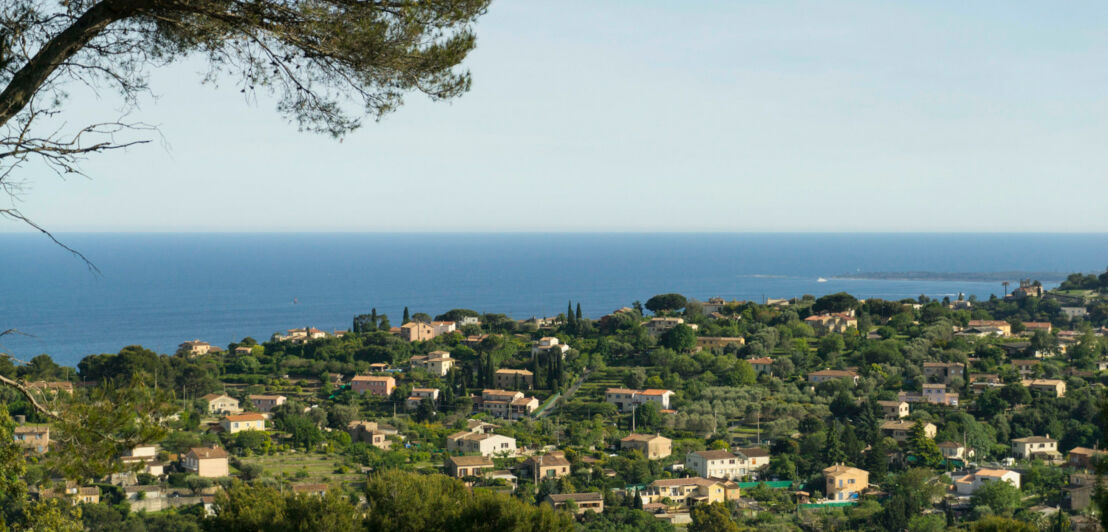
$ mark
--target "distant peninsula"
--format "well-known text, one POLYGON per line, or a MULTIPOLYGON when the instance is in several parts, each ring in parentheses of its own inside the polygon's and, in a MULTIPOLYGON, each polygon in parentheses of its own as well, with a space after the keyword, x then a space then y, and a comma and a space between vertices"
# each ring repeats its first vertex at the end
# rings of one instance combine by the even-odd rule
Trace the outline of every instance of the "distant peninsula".
POLYGON ((1016 271, 990 272, 944 272, 922 271, 911 271, 907 272, 862 272, 846 273, 833 276, 834 279, 860 280, 894 280, 917 281, 955 281, 978 282, 992 282, 1015 281, 1021 279, 1030 279, 1042 281, 1061 281, 1066 279, 1066 274, 1055 272, 1038 272, 1016 271))

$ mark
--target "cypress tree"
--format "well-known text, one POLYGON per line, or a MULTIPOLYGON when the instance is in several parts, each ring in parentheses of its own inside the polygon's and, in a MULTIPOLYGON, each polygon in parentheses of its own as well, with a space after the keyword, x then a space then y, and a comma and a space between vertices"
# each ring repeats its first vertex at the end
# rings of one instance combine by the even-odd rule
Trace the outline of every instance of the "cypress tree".
POLYGON ((409 323, 411 321, 410 316, 409 310, 407 306, 405 306, 403 312, 402 321, 402 325, 405 324, 409 323))
POLYGON ((566 320, 567 324, 571 330, 576 329, 576 319, 573 310, 572 302, 570 300, 567 304, 566 320))
POLYGON ((575 315, 578 322, 582 319, 582 312, 580 303, 578 302, 576 307, 576 311, 575 315))

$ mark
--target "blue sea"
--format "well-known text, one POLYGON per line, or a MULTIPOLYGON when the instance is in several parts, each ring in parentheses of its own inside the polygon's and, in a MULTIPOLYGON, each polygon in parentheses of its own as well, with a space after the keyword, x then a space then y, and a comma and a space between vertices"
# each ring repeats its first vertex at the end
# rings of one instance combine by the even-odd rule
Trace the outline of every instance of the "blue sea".
POLYGON ((249 336, 264 340, 277 331, 310 325, 328 330, 349 328, 352 316, 375 308, 398 324, 404 307, 433 315, 455 307, 502 313, 518 319, 562 313, 569 301, 580 302, 585 315, 593 318, 662 292, 678 292, 702 300, 715 296, 745 300, 849 292, 859 297, 902 298, 923 295, 939 298, 963 292, 983 298, 1004 292, 1000 282, 859 280, 831 279, 836 275, 878 271, 993 272, 997 271, 1100 272, 1108 265, 1108 234, 791 234, 60 234, 58 238, 86 255, 101 270, 98 275, 41 235, 0 234, 0 330, 14 328, 25 334, 0 337, 0 350, 24 361, 45 352, 64 364, 74 364, 87 354, 113 352, 133 343, 171 354, 180 342, 197 338, 221 345, 249 336))

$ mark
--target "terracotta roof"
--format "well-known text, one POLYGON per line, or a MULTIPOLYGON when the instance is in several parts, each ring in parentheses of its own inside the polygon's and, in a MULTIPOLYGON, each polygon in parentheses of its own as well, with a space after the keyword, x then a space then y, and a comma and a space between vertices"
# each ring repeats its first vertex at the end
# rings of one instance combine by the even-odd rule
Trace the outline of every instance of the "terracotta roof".
POLYGON ((648 442, 658 438, 667 439, 659 435, 643 434, 639 434, 633 433, 621 439, 621 442, 628 442, 637 441, 648 442))
POLYGON ((555 503, 564 502, 570 500, 577 502, 596 501, 603 500, 603 496, 599 493, 571 493, 567 494, 551 494, 547 496, 555 503))
POLYGON ((946 441, 938 444, 937 446, 941 448, 960 448, 964 446, 955 442, 950 441, 946 441))
POLYGON ((237 422, 242 421, 254 421, 265 420, 266 418, 263 414, 251 413, 242 414, 229 415, 222 418, 227 421, 237 422))
POLYGON ((50 429, 49 430, 49 426, 20 425, 15 427, 13 433, 18 434, 31 434, 48 433, 50 429))
POLYGON ((608 394, 634 394, 639 391, 631 389, 623 388, 608 388, 605 393, 608 394))
POLYGON ((691 453, 707 460, 715 460, 736 458, 736 456, 730 452, 725 450, 706 450, 704 451, 696 451, 691 453))
POLYGON ((231 398, 226 394, 222 394, 208 393, 200 398, 209 401, 220 398, 225 397, 231 398))
POLYGON ((662 487, 675 486, 696 485, 700 486, 717 484, 721 483, 719 481, 700 477, 690 477, 686 478, 666 479, 660 479, 656 480, 650 484, 651 486, 662 487))
POLYGON ((1012 473, 1012 471, 1001 469, 980 469, 972 474, 978 477, 1002 477, 1007 474, 1012 473))
POLYGON ((675 393, 670 390, 660 389, 647 389, 639 392, 640 395, 655 396, 660 396, 675 393))
POLYGON ((226 458, 230 455, 222 447, 217 446, 213 447, 199 447, 191 448, 188 454, 193 454, 199 459, 211 459, 226 458))
POLYGON ((452 456, 447 458, 447 460, 456 466, 462 466, 466 467, 473 466, 486 466, 491 467, 494 465, 492 460, 490 458, 483 456, 452 456))
POLYGON ((826 476, 832 476, 844 474, 868 473, 864 470, 842 465, 834 465, 823 470, 823 474, 826 476))
POLYGON ((368 376, 361 375, 353 377, 352 381, 363 382, 379 382, 391 380, 396 380, 392 377, 386 376, 368 376))
POLYGON ((769 451, 766 450, 759 447, 750 447, 748 448, 740 448, 736 450, 746 457, 751 458, 767 457, 771 456, 769 451))
POLYGON ((858 377, 857 373, 851 371, 826 369, 822 370, 811 372, 807 375, 823 376, 842 377, 858 377))
POLYGON ((529 462, 538 463, 541 467, 562 466, 566 466, 570 465, 570 462, 562 456, 553 454, 549 454, 547 455, 542 455, 534 456, 529 459, 529 462))
POLYGON ((1014 439, 1010 440, 1017 443, 1055 443, 1058 441, 1049 437, 1039 436, 1032 436, 1028 437, 1014 439))
POLYGON ((769 357, 763 357, 761 358, 749 359, 748 362, 753 365, 754 364, 773 364, 773 359, 769 357))

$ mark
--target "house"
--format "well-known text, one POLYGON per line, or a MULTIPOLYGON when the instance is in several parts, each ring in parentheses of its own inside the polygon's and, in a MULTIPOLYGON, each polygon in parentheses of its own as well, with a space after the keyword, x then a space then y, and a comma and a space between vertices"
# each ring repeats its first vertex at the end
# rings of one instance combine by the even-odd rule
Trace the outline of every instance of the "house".
POLYGON ((185 470, 196 474, 201 477, 224 477, 229 475, 228 454, 222 447, 215 445, 192 448, 184 455, 182 465, 185 470))
POLYGON ((457 329, 457 324, 453 321, 432 321, 431 325, 434 337, 455 332, 457 329))
POLYGON ((696 337, 696 347, 703 349, 720 348, 720 349, 731 346, 741 347, 745 345, 745 338, 741 337, 696 337))
POLYGON ((656 389, 636 390, 620 388, 608 388, 605 393, 605 401, 614 405, 618 408, 620 412, 630 412, 635 408, 648 402, 653 402, 657 404, 660 410, 666 410, 670 409, 670 401, 675 392, 668 390, 656 389))
POLYGON ((120 460, 124 465, 126 470, 121 477, 112 479, 112 481, 126 479, 128 483, 134 482, 133 472, 137 470, 156 476, 160 476, 164 474, 164 464, 157 461, 157 447, 153 445, 144 445, 135 447, 122 453, 120 460))
POLYGON ((989 332, 995 331, 997 335, 1006 337, 1011 336, 1011 324, 1005 321, 997 320, 970 320, 967 324, 969 328, 989 332))
POLYGON ((823 473, 826 480, 826 487, 825 492, 828 499, 835 501, 848 501, 857 500, 862 492, 869 486, 868 481, 869 473, 864 470, 839 464, 824 469, 823 473))
POLYGON ((533 344, 531 352, 533 358, 541 354, 546 354, 554 351, 558 352, 563 359, 571 348, 566 344, 560 343, 559 339, 555 337, 543 337, 533 344))
POLYGON ((1011 443, 1012 455, 1017 459, 1027 459, 1040 458, 1050 460, 1059 459, 1061 456, 1057 449, 1057 440, 1051 438, 1049 436, 1034 436, 1012 439, 1011 443))
POLYGON ((435 336, 434 329, 430 324, 414 321, 402 325, 400 328, 400 334, 401 338, 410 342, 432 340, 435 336))
POLYGON ((769 466, 771 457, 770 452, 759 447, 736 448, 735 454, 746 459, 748 470, 756 471, 769 466))
POLYGON ((293 484, 291 487, 291 491, 295 494, 302 494, 319 497, 325 496, 329 488, 328 484, 322 483, 304 483, 302 484, 293 484))
POLYGON ((860 378, 856 372, 847 370, 836 370, 826 369, 812 372, 807 375, 808 382, 814 384, 840 379, 850 379, 855 386, 860 378))
POLYGON ((560 451, 556 451, 549 454, 543 455, 536 455, 529 458, 523 463, 523 468, 529 472, 531 477, 536 483, 542 479, 554 479, 561 478, 570 474, 570 470, 571 464, 560 451))
POLYGON ((857 328, 858 324, 857 318, 849 314, 843 313, 834 313, 806 317, 804 322, 813 328, 818 335, 822 335, 830 333, 844 333, 851 328, 857 328))
POLYGON ((75 504, 98 504, 100 500, 100 491, 98 487, 92 486, 88 486, 79 488, 73 499, 75 504))
POLYGON ((745 457, 736 455, 724 450, 706 450, 687 453, 685 464, 686 468, 694 472, 699 476, 709 478, 738 479, 748 474, 748 464, 745 457))
POLYGON ((311 340, 325 338, 327 333, 319 329, 312 327, 289 329, 286 335, 274 335, 274 340, 289 342, 296 344, 304 344, 311 340))
POLYGON ((498 369, 494 375, 494 381, 497 388, 503 389, 530 390, 533 386, 533 373, 525 369, 498 369))
POLYGON ((979 488, 987 483, 1003 481, 1008 482, 1018 489, 1020 486, 1020 474, 1013 471, 1002 469, 988 469, 982 468, 961 477, 954 479, 955 489, 958 495, 965 496, 971 495, 979 488))
POLYGON ((420 355, 412 356, 409 361, 410 365, 414 368, 420 368, 435 376, 442 377, 446 376, 454 365, 455 361, 447 351, 436 350, 431 352, 426 355, 420 355))
POLYGON ((448 456, 445 460, 445 464, 446 474, 455 478, 478 477, 488 470, 492 470, 495 466, 492 460, 485 456, 448 456))
MULTIPOLYGON (((1062 488, 1064 502, 1066 507, 1072 511, 1080 511, 1088 508, 1093 500, 1097 484, 1097 478, 1095 474, 1081 473, 1072 473, 1069 478, 1069 484, 1062 488)), ((1091 526, 1090 528, 1075 528, 1075 530, 1096 530, 1091 526)))
POLYGON ((436 388, 413 388, 410 396, 405 401, 405 408, 411 410, 419 407, 424 398, 430 398, 436 405, 439 398, 440 390, 436 388))
POLYGON ((759 374, 772 374, 774 359, 767 357, 758 358, 748 359, 749 362, 754 370, 759 374))
POLYGON ((1029 297, 1036 297, 1041 298, 1044 294, 1043 288, 1040 282, 1027 279, 1021 279, 1019 282, 1019 287, 1013 290, 1009 297, 1016 299, 1021 299, 1029 297))
POLYGON ((672 441, 668 438, 659 435, 639 434, 632 433, 620 440, 620 448, 624 450, 630 449, 639 451, 649 460, 661 459, 670 456, 672 449, 672 441))
POLYGON ((937 445, 944 459, 951 460, 964 460, 967 458, 965 446, 956 442, 946 441, 937 445))
POLYGON ((704 314, 709 315, 721 312, 729 305, 735 307, 745 303, 742 301, 734 300, 729 302, 720 297, 712 297, 706 302, 701 303, 704 314))
POLYGON ((249 356, 253 354, 253 346, 237 346, 234 350, 234 356, 249 356))
POLYGON ((1063 315, 1065 315, 1067 319, 1072 320, 1079 319, 1083 319, 1087 317, 1088 313, 1086 307, 1079 307, 1065 306, 1060 309, 1063 315))
MULTIPOLYGON (((885 421, 880 426, 881 431, 887 436, 892 438, 901 443, 909 439, 911 429, 916 423, 911 421, 903 420, 896 420, 892 421, 885 421)), ((929 438, 934 438, 937 433, 937 427, 933 424, 928 422, 923 425, 924 429, 924 435, 929 438)))
POLYGON ((479 411, 486 412, 497 418, 518 420, 528 416, 538 408, 539 402, 535 397, 526 397, 522 392, 493 389, 484 389, 480 397, 476 398, 475 402, 479 411))
POLYGON ((388 376, 369 376, 359 375, 351 378, 351 389, 359 394, 363 394, 367 392, 374 396, 387 397, 391 394, 396 384, 395 378, 388 376))
POLYGON ((898 392, 898 399, 905 402, 926 402, 932 404, 951 406, 958 406, 959 398, 959 394, 955 393, 947 392, 945 384, 922 384, 922 393, 898 392))
POLYGON ((971 388, 974 393, 979 393, 985 390, 998 387, 1002 387, 1003 383, 998 374, 978 373, 970 373, 969 378, 971 388))
POLYGON ((881 408, 884 419, 889 420, 894 420, 906 417, 909 415, 910 406, 908 402, 900 400, 896 401, 876 401, 881 408))
POLYGON ((1037 366, 1041 365, 1041 361, 1033 359, 1016 359, 1011 361, 1012 365, 1014 366, 1021 377, 1024 378, 1034 375, 1037 366))
POLYGON ((364 421, 353 421, 347 424, 347 431, 350 435, 353 442, 364 442, 383 450, 388 450, 391 446, 391 442, 386 438, 388 434, 386 431, 382 430, 376 422, 364 421))
POLYGON ((213 394, 202 395, 201 399, 207 402, 208 406, 208 414, 233 414, 243 412, 239 405, 239 401, 225 394, 213 394))
POLYGON ((46 425, 19 425, 14 428, 13 433, 13 438, 17 446, 31 451, 40 454, 47 452, 50 444, 50 428, 46 425))
POLYGON ((238 414, 225 416, 220 422, 221 427, 229 434, 233 434, 244 431, 251 430, 264 431, 266 416, 256 413, 249 413, 245 414, 238 414))
POLYGON ((685 324, 694 330, 698 330, 698 324, 686 324, 684 318, 670 317, 656 317, 649 320, 645 325, 647 332, 653 336, 659 336, 679 325, 685 324))
POLYGON ((446 445, 448 451, 460 453, 475 453, 486 457, 501 456, 515 456, 517 452, 516 438, 497 434, 465 431, 461 431, 447 436, 446 445))
POLYGON ((1037 390, 1055 397, 1064 397, 1066 392, 1066 383, 1058 379, 1026 379, 1021 381, 1022 385, 1032 390, 1037 390))
POLYGON ((1084 469, 1094 469, 1096 460, 1099 460, 1108 453, 1108 451, 1096 449, 1091 449, 1083 447, 1075 447, 1068 452, 1068 464, 1073 467, 1084 469))
POLYGON ((221 352, 221 348, 215 346, 211 346, 208 342, 197 340, 187 341, 179 345, 178 349, 178 353, 188 356, 199 356, 221 352))
POLYGON ((964 376, 965 365, 961 363, 924 362, 923 367, 923 372, 924 376, 928 382, 941 382, 945 384, 950 384, 953 378, 964 376))
POLYGON ((550 494, 546 496, 542 502, 550 505, 556 510, 566 510, 569 501, 573 501, 575 508, 576 506, 575 515, 581 515, 590 511, 601 514, 604 510, 604 502, 602 494, 598 493, 571 493, 569 494, 550 494))
POLYGON ((1049 322, 1024 322, 1023 325, 1026 332, 1034 333, 1035 332, 1040 331, 1044 332, 1048 334, 1052 332, 1052 324, 1049 322))
POLYGON ((687 508, 699 504, 707 504, 730 501, 739 499, 740 493, 739 487, 735 482, 699 477, 690 477, 686 478, 658 479, 646 487, 640 494, 644 504, 661 503, 664 499, 668 499, 678 506, 687 508))
POLYGON ((280 395, 249 395, 248 398, 257 410, 268 413, 278 406, 286 403, 287 397, 280 395))

